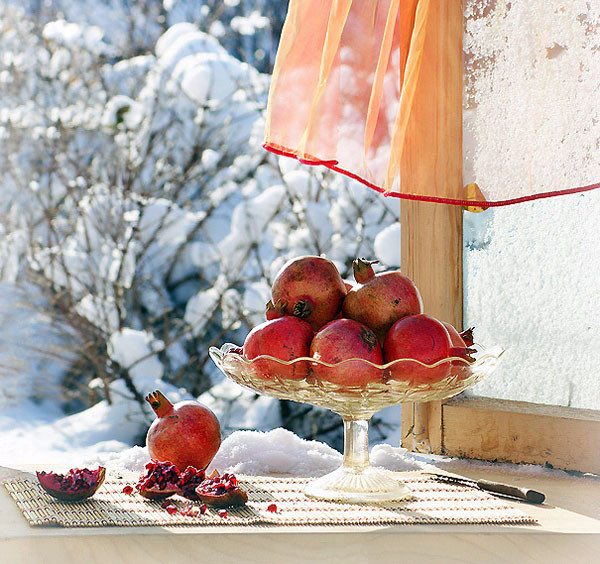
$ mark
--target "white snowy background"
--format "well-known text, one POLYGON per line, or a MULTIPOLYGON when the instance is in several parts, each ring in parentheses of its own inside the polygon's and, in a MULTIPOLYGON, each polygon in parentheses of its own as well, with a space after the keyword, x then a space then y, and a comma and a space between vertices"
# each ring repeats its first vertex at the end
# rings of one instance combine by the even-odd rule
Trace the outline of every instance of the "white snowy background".
MULTIPOLYGON (((153 417, 142 397, 158 388, 173 401, 195 398, 212 408, 220 419, 226 439, 211 466, 241 473, 282 472, 319 475, 340 464, 341 429, 337 415, 249 393, 224 378, 208 358, 208 346, 242 341, 251 327, 262 321, 273 275, 288 258, 303 254, 326 254, 348 278, 352 259, 358 256, 377 258, 380 270, 400 265, 399 201, 382 196, 346 178, 271 155, 261 148, 269 75, 287 1, 232 1, 160 0, 137 3, 126 0, 10 0, 0 4, 0 192, 0 436, 2 465, 93 465, 140 470, 148 458, 143 436, 153 417)), ((465 228, 468 322, 479 326, 481 343, 519 345, 532 325, 494 302, 495 324, 488 325, 490 298, 506 291, 494 270, 507 247, 520 247, 500 211, 468 216, 465 228)), ((412 455, 399 448, 399 406, 379 413, 371 428, 372 462, 396 470, 415 469, 436 458, 412 455)), ((585 205, 598 206, 598 196, 585 194, 565 231, 581 228, 585 205)), ((527 399, 550 402, 561 399, 556 392, 544 395, 532 388, 527 399)), ((562 220, 558 199, 546 221, 548 226, 562 220)), ((586 278, 577 288, 597 292, 597 282, 586 278)), ((585 339, 593 339, 599 326, 593 315, 585 339)), ((527 303, 538 316, 545 304, 526 298, 527 303)), ((503 383, 484 391, 500 396, 508 390, 503 383)), ((505 259, 506 270, 521 273, 514 259, 505 259)), ((555 324, 548 336, 561 344, 573 336, 558 338, 555 324)), ((544 260, 542 248, 530 252, 530 261, 544 260)), ((550 353, 533 354, 529 363, 536 365, 550 353)), ((569 308, 577 314, 571 327, 581 323, 582 308, 569 308)), ((513 287, 515 301, 529 282, 513 287)), ((519 225, 533 207, 521 206, 519 225)), ((539 214, 529 231, 541 229, 539 214)), ((558 258, 547 267, 554 273, 558 258)))

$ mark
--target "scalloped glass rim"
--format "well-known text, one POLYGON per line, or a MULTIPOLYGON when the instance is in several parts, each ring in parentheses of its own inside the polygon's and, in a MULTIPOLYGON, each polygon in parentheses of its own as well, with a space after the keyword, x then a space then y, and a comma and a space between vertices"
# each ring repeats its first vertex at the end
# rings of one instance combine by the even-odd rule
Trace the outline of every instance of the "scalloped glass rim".
POLYGON ((219 348, 213 346, 208 349, 211 356, 215 355, 222 360, 225 356, 230 355, 240 360, 250 366, 257 361, 264 359, 272 361, 276 364, 288 366, 298 363, 307 361, 313 364, 317 364, 332 368, 338 367, 348 363, 359 363, 371 366, 381 370, 385 370, 401 363, 411 363, 420 365, 426 368, 432 369, 446 363, 454 363, 458 362, 466 366, 475 367, 481 365, 488 359, 499 359, 505 351, 499 346, 491 347, 475 353, 475 361, 470 361, 460 357, 447 357, 433 364, 427 364, 414 359, 407 358, 397 359, 381 365, 373 363, 365 359, 359 358, 354 358, 348 359, 332 364, 310 357, 299 357, 289 361, 285 361, 269 355, 260 355, 252 359, 248 359, 241 354, 233 351, 240 350, 240 346, 230 343, 226 343, 219 348))
MULTIPOLYGON (((443 401, 455 396, 476 383, 494 370, 503 351, 502 347, 493 347, 478 353, 478 358, 471 362, 459 357, 449 357, 431 365, 424 364, 413 359, 399 359, 383 365, 377 365, 363 359, 349 359, 332 365, 307 356, 288 361, 282 361, 269 355, 262 355, 250 361, 237 352, 242 348, 228 342, 220 348, 210 347, 209 355, 218 368, 228 377, 246 389, 280 399, 296 401, 330 409, 347 419, 369 419, 374 413, 388 406, 410 401, 423 402, 436 400, 443 401), (344 364, 350 364, 351 371, 356 373, 357 379, 352 383, 336 383, 336 379, 317 377, 311 369, 306 377, 298 378, 280 376, 277 366, 284 368, 300 362, 314 366, 318 363, 331 371, 344 364), (435 378, 431 381, 412 381, 412 378, 384 377, 385 371, 392 371, 394 366, 402 364, 401 370, 410 363, 423 366, 417 370, 433 371, 443 364, 452 365, 447 375, 441 379, 435 378), (361 381, 361 367, 367 372, 375 370, 382 372, 382 379, 361 381)), ((345 367, 339 370, 349 370, 345 367)))

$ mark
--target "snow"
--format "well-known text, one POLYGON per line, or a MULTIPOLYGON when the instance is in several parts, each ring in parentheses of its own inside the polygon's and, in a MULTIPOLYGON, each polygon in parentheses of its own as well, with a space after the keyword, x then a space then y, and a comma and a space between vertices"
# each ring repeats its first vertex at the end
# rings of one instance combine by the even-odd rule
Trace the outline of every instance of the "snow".
POLYGON ((375 238, 374 243, 374 249, 376 258, 381 262, 390 266, 400 267, 401 261, 400 245, 401 235, 401 227, 399 222, 386 227, 379 232, 375 238))
POLYGON ((226 469, 235 473, 254 475, 260 474, 281 473, 296 475, 318 476, 335 470, 341 463, 341 454, 327 445, 317 441, 307 441, 284 429, 278 428, 265 433, 254 431, 238 431, 229 436, 224 442, 209 468, 226 469))
POLYGON ((111 359, 127 369, 134 379, 160 380, 163 375, 163 366, 157 358, 155 353, 164 349, 164 344, 145 331, 138 331, 128 328, 115 332, 110 337, 108 343, 108 354, 111 359))

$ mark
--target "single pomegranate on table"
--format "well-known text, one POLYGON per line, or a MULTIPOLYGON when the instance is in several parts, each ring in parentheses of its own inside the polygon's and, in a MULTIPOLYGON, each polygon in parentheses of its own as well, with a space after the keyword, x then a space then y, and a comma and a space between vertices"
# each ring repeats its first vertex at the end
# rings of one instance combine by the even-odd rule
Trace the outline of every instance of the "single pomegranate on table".
POLYGON ((47 493, 56 498, 63 501, 78 501, 91 497, 98 489, 105 479, 105 467, 98 467, 97 469, 91 470, 86 468, 80 469, 77 468, 71 469, 65 474, 41 471, 36 473, 39 482, 42 487, 47 493))
MULTIPOLYGON (((287 362, 302 357, 309 356, 310 345, 314 332, 308 323, 296 317, 290 316, 284 316, 269 320, 253 328, 247 336, 243 346, 243 354, 245 358, 252 360, 261 355, 268 355, 287 362)), ((277 377, 289 380, 301 380, 307 377, 309 367, 308 362, 300 361, 287 365, 268 359, 259 358, 252 363, 253 373, 263 379, 273 379, 277 377)))
POLYGON ((375 274, 371 264, 375 262, 364 259, 355 259, 353 263, 353 270, 357 285, 348 292, 343 302, 342 312, 343 317, 353 319, 366 325, 373 330, 382 345, 389 329, 397 320, 409 315, 422 313, 422 302, 420 294, 414 282, 399 271, 391 271, 375 274))
POLYGON ((213 507, 219 508, 223 508, 244 505, 248 500, 248 496, 246 492, 239 487, 239 482, 234 474, 226 473, 221 476, 217 474, 207 479, 198 486, 195 491, 198 498, 204 503, 213 507))
MULTIPOLYGON (((442 322, 426 314, 420 314, 405 317, 395 322, 387 333, 383 348, 385 363, 400 359, 412 359, 428 365, 432 365, 451 356, 452 344, 449 333, 442 322)), ((390 378, 398 380, 404 380, 420 384, 440 381, 450 374, 450 363, 443 363, 433 368, 413 362, 400 362, 390 367, 390 378)))
POLYGON ((365 387, 368 383, 381 381, 383 374, 381 369, 360 360, 351 361, 350 359, 362 359, 378 365, 383 363, 382 352, 375 334, 366 326, 352 319, 337 319, 327 324, 314 336, 310 349, 310 355, 317 360, 331 364, 343 363, 337 366, 329 367, 319 363, 313 363, 312 368, 313 372, 318 379, 348 387, 365 387))
POLYGON ((339 314, 346 292, 346 287, 336 266, 330 260, 317 256, 303 256, 288 261, 278 272, 272 286, 272 300, 275 305, 279 301, 284 304, 286 314, 298 317, 309 323, 315 332, 324 325, 335 318, 339 314))
POLYGON ((203 471, 213 459, 221 444, 221 434, 219 422, 214 413, 207 407, 196 401, 182 401, 174 405, 158 390, 145 397, 158 417, 148 429, 146 440, 149 453, 152 459, 172 462, 177 468, 182 470, 190 466, 203 471))

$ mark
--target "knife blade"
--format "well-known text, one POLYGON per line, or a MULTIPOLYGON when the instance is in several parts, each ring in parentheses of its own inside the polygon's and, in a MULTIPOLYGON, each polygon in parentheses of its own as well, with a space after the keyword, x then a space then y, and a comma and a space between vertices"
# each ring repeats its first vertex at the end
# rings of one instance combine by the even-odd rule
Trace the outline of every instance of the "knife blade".
POLYGON ((530 502, 531 503, 540 504, 545 501, 545 495, 541 492, 532 489, 515 486, 498 482, 481 479, 477 480, 439 472, 423 472, 423 474, 430 475, 442 480, 474 487, 493 493, 530 502))

